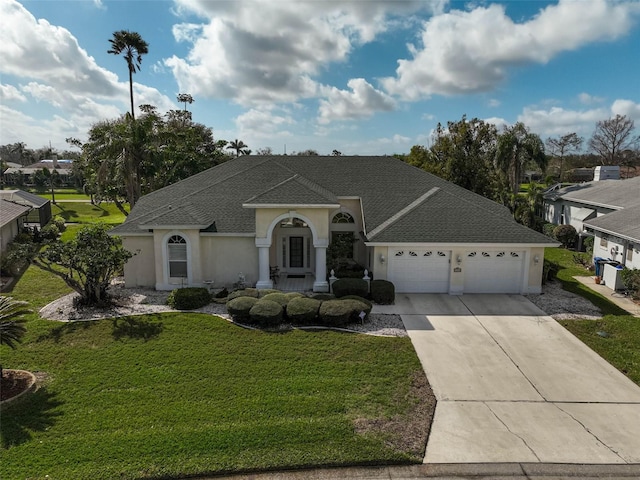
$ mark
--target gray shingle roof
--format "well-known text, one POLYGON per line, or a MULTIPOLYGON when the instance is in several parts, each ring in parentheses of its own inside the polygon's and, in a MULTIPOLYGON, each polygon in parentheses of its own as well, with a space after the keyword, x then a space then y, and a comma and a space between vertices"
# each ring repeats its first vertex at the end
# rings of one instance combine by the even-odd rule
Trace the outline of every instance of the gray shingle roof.
POLYGON ((547 194, 545 198, 555 200, 559 198, 589 205, 594 205, 608 207, 614 209, 619 209, 640 204, 640 177, 623 180, 607 180, 586 182, 562 188, 547 194))
POLYGON ((152 225, 180 225, 176 221, 182 219, 182 225, 215 225, 216 231, 223 233, 255 233, 255 210, 243 208, 242 204, 337 204, 339 197, 360 197, 362 204, 365 233, 375 232, 371 241, 380 242, 522 243, 551 244, 548 238, 516 223, 505 207, 392 157, 353 157, 241 156, 141 198, 124 223, 113 230, 116 234, 138 233, 152 225), (434 188, 436 193, 425 197, 434 188))
POLYGON ((31 210, 31 207, 11 202, 6 200, 0 199, 0 226, 4 226, 8 224, 14 220, 27 213, 31 210))
POLYGON ((640 242, 640 205, 609 213, 603 216, 583 222, 588 226, 596 230, 612 234, 638 242, 640 242))
POLYGON ((46 204, 50 202, 48 199, 39 196, 22 190, 14 189, 16 190, 0 190, 0 198, 6 200, 12 201, 12 202, 35 207, 41 207, 46 204))

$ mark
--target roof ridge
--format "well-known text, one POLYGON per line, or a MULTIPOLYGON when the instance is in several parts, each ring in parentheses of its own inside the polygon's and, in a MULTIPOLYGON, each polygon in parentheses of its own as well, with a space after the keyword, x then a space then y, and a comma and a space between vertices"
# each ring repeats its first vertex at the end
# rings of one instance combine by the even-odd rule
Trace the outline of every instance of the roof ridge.
POLYGON ((299 174, 295 173, 295 174, 276 184, 266 189, 244 201, 243 203, 246 204, 255 199, 265 194, 274 190, 287 183, 296 179, 296 177, 299 177, 299 174))
POLYGON ((414 209, 421 204, 428 198, 436 194, 436 193, 442 189, 439 187, 433 187, 428 191, 380 224, 380 225, 372 230, 368 235, 369 239, 374 237, 394 223, 406 215, 414 209))

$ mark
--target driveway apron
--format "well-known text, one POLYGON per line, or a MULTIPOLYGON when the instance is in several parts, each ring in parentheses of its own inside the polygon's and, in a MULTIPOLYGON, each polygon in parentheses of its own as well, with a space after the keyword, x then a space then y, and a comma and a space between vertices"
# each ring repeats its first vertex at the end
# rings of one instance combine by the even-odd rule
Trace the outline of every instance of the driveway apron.
POLYGON ((640 463, 640 388, 587 347, 555 321, 521 295, 486 295, 398 294, 394 306, 376 306, 376 312, 400 314, 438 401, 424 463, 544 462, 549 463, 640 463))

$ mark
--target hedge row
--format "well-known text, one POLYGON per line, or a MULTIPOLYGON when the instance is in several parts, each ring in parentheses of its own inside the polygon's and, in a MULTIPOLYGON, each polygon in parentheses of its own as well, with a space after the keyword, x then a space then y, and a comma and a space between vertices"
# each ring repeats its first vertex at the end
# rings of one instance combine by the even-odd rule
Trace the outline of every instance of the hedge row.
POLYGON ((234 320, 238 322, 264 327, 271 327, 279 325, 285 321, 298 325, 342 326, 357 321, 366 319, 371 311, 372 305, 368 300, 358 296, 351 296, 338 299, 331 295, 325 294, 308 297, 296 292, 289 293, 273 292, 259 298, 254 296, 253 289, 247 289, 235 292, 234 297, 227 302, 227 310, 234 320))

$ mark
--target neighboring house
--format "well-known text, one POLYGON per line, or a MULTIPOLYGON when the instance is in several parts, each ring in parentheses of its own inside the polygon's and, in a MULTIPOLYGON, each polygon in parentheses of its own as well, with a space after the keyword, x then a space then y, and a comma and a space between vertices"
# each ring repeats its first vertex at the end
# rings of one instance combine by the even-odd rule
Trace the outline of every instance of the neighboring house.
POLYGON ((137 253, 125 266, 125 285, 145 286, 163 290, 184 286, 201 286, 213 281, 218 286, 230 286, 243 274, 248 284, 263 288, 273 287, 269 268, 278 267, 281 275, 312 278, 314 291, 329 291, 326 249, 337 235, 352 234, 355 239, 353 258, 368 269, 376 279, 388 279, 395 284, 397 292, 488 293, 540 293, 544 248, 559 245, 547 237, 515 222, 507 208, 392 157, 337 157, 255 156, 246 155, 224 163, 141 198, 125 221, 110 232, 122 237, 125 248, 137 253))
POLYGON ((631 179, 621 180, 607 180, 587 182, 547 191, 544 195, 544 217, 547 222, 558 224, 569 224, 575 227, 579 233, 585 230, 584 223, 601 216, 623 209, 638 206, 640 201, 640 176, 631 179))
POLYGON ((17 204, 0 198, 0 253, 4 253, 8 245, 22 229, 26 216, 30 210, 30 207, 17 204))
POLYGON ((31 209, 25 221, 26 223, 35 224, 39 224, 41 228, 46 225, 50 220, 52 215, 51 208, 51 204, 50 200, 44 198, 34 194, 20 190, 14 189, 16 190, 0 190, 0 199, 10 201, 14 203, 31 207, 31 209))
POLYGON ((37 172, 45 168, 51 171, 55 170, 59 175, 58 180, 62 185, 70 184, 73 174, 73 160, 69 159, 60 159, 55 158, 51 159, 44 159, 27 166, 13 166, 7 169, 4 174, 4 180, 7 185, 14 185, 29 184, 33 183, 33 175, 37 172))
POLYGON ((630 269, 640 269, 640 189, 635 204, 626 208, 586 221, 585 225, 587 229, 593 231, 595 235, 593 253, 594 258, 599 257, 616 261, 630 269))

